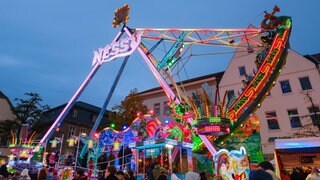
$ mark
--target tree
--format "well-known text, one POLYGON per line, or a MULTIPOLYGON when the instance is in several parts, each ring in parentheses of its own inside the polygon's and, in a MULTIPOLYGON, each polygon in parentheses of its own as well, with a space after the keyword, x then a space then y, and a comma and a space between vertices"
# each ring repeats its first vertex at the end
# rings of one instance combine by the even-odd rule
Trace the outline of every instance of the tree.
POLYGON ((27 97, 27 99, 21 99, 15 98, 15 101, 17 101, 17 104, 15 108, 15 111, 17 118, 16 120, 22 125, 23 124, 29 124, 30 129, 31 128, 33 127, 35 123, 39 122, 40 119, 43 112, 49 109, 49 106, 47 105, 41 105, 42 99, 39 95, 40 94, 29 92, 31 93, 25 93, 25 94, 27 97))
POLYGON ((128 127, 137 116, 138 111, 139 112, 143 114, 147 113, 148 109, 146 108, 148 107, 143 104, 143 100, 141 96, 137 93, 137 89, 134 89, 130 91, 130 92, 121 103, 120 105, 116 105, 112 107, 112 111, 110 114, 110 118, 111 122, 115 124, 115 129, 121 130, 124 125, 128 127))
MULTIPOLYGON (((28 124, 29 126, 29 131, 32 131, 31 132, 36 129, 39 131, 39 127, 41 127, 41 123, 40 119, 43 112, 49 109, 48 105, 41 105, 42 99, 39 95, 40 94, 29 92, 31 93, 26 93, 24 94, 28 97, 25 99, 21 99, 15 98, 15 101, 17 101, 17 103, 13 110, 13 111, 16 116, 16 118, 12 120, 5 120, 0 122, 0 134, 1 136, 5 135, 5 137, 12 132, 13 132, 19 136, 20 132, 19 132, 22 126, 22 124, 28 124)), ((4 143, 6 142, 2 142, 0 143, 4 143)))
POLYGON ((315 121, 314 119, 315 123, 315 126, 317 126, 320 133, 320 122, 319 115, 317 113, 318 111, 314 103, 312 98, 308 92, 304 95, 307 97, 305 97, 307 100, 308 101, 311 103, 312 112, 312 116, 313 114, 315 121))
POLYGON ((320 137, 320 122, 319 115, 317 114, 319 111, 319 110, 316 105, 315 105, 311 95, 308 92, 304 94, 305 96, 305 100, 311 104, 311 111, 310 115, 299 116, 302 118, 307 118, 307 119, 309 122, 301 127, 297 132, 292 135, 295 137, 320 137), (314 127, 316 126, 317 128, 314 127))

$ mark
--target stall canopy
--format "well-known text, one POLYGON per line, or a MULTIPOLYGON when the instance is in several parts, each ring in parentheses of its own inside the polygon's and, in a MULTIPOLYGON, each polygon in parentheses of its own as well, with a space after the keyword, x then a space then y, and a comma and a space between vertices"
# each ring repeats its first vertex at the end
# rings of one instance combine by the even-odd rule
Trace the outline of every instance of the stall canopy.
POLYGON ((290 169, 295 167, 310 166, 308 167, 315 166, 320 166, 320 137, 311 137, 310 138, 306 138, 284 139, 276 139, 275 142, 275 146, 276 150, 275 150, 278 167, 281 169, 290 169))

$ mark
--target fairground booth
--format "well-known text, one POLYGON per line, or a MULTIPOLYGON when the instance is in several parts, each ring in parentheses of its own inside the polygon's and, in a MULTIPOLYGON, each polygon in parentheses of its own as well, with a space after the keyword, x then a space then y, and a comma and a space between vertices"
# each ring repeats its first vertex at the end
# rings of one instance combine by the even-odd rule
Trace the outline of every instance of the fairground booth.
MULTIPOLYGON (((111 128, 104 129, 100 134, 99 142, 104 148, 104 152, 108 157, 112 152, 116 157, 115 165, 122 169, 129 170, 134 170, 138 175, 145 176, 152 169, 155 164, 158 164, 167 170, 169 174, 173 173, 178 174, 184 174, 189 171, 198 171, 197 158, 192 152, 193 145, 191 142, 191 136, 190 129, 184 128, 184 126, 173 122, 162 125, 158 119, 150 115, 142 115, 133 121, 132 125, 123 131, 116 131, 111 128), (122 151, 130 147, 132 154, 128 153, 122 153, 122 151), (123 156, 121 159, 121 153, 123 156)), ((209 166, 212 170, 212 160, 209 166)))
POLYGON ((304 138, 282 139, 276 139, 275 142, 275 157, 274 155, 275 164, 278 175, 289 174, 295 169, 298 168, 303 171, 309 171, 313 167, 320 167, 320 137, 310 137, 308 138, 304 138))

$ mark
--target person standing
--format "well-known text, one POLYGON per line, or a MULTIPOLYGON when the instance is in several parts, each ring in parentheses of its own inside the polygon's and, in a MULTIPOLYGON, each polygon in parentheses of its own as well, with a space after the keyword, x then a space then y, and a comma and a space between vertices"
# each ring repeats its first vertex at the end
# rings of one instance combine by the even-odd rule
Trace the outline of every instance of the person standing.
POLYGON ((273 180, 280 180, 280 179, 274 172, 274 168, 272 164, 268 161, 263 161, 265 162, 262 162, 257 166, 261 168, 271 175, 273 180))
POLYGON ((158 178, 157 180, 167 180, 168 179, 166 173, 163 171, 161 171, 161 173, 158 178))
POLYGON ((134 172, 131 170, 128 171, 129 176, 129 180, 136 180, 135 175, 134 177, 134 172))
POLYGON ((31 180, 30 176, 29 175, 29 170, 28 169, 24 169, 21 173, 21 175, 20 180, 31 180))
POLYGON ((81 169, 80 168, 77 172, 75 180, 88 180, 88 177, 85 175, 83 170, 81 169))
POLYGON ((47 176, 47 170, 44 165, 40 171, 39 170, 38 180, 46 180, 47 176))
POLYGON ((4 178, 8 178, 9 173, 7 169, 6 162, 3 158, 0 162, 0 166, 1 164, 0 169, 0 176, 1 174, 4 178))
POLYGON ((92 174, 92 172, 94 168, 94 162, 92 157, 91 157, 88 163, 89 163, 88 167, 89 171, 88 172, 88 177, 90 178, 92 174))
POLYGON ((111 166, 107 167, 105 174, 105 179, 103 180, 118 180, 116 176, 115 175, 117 171, 118 170, 114 167, 116 166, 111 166))
POLYGON ((199 180, 207 180, 207 178, 205 172, 201 172, 199 175, 199 180))
POLYGON ((311 172, 306 178, 306 180, 320 180, 319 172, 317 168, 318 167, 313 167, 311 172))
POLYGON ((109 161, 109 166, 114 166, 115 160, 115 154, 114 156, 113 152, 112 150, 107 158, 108 163, 109 161))

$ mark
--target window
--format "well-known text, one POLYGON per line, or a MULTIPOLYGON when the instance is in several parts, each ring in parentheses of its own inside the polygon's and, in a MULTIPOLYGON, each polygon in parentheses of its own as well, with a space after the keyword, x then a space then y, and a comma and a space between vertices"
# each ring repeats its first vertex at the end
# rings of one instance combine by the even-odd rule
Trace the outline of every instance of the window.
POLYGON ((80 134, 84 133, 87 134, 87 129, 85 128, 80 128, 79 132, 80 134))
POLYGON ((94 123, 97 117, 94 113, 91 117, 91 122, 93 122, 94 123))
POLYGON ((310 114, 310 118, 312 119, 312 123, 314 126, 318 126, 320 122, 320 113, 319 106, 315 106, 313 109, 313 107, 309 107, 308 110, 310 114))
POLYGON ((274 142, 276 138, 277 139, 279 138, 275 137, 269 137, 268 140, 268 142, 274 142))
POLYGON ((169 116, 171 113, 171 108, 170 110, 169 102, 167 101, 163 103, 163 108, 164 106, 163 111, 163 115, 169 116))
POLYGON ((70 126, 69 129, 68 134, 68 138, 70 138, 75 135, 75 133, 76 127, 74 126, 70 126))
POLYGON ((291 109, 293 110, 288 110, 288 114, 290 121, 292 129, 293 128, 302 127, 299 115, 298 116, 298 112, 297 109, 291 109))
POLYGON ((308 90, 312 89, 311 83, 310 82, 309 77, 301 77, 303 78, 299 78, 300 83, 302 90, 308 90))
POLYGON ((160 103, 156 103, 155 105, 154 103, 154 113, 156 116, 160 116, 160 103))
POLYGON ((266 117, 269 130, 275 130, 280 129, 279 126, 276 113, 275 111, 271 112, 265 112, 265 115, 266 117))
POLYGON ((74 109, 72 113, 72 117, 76 118, 78 115, 78 110, 74 109))
POLYGON ((229 101, 235 97, 234 90, 229 90, 227 91, 227 95, 228 101, 229 101))
POLYGON ((291 90, 291 86, 290 85, 289 80, 284 80, 286 81, 280 81, 280 85, 282 90, 283 95, 284 94, 292 92, 291 90))
POLYGON ((239 66, 239 72, 240 76, 245 76, 247 74, 246 71, 245 66, 241 66, 240 68, 239 66))

